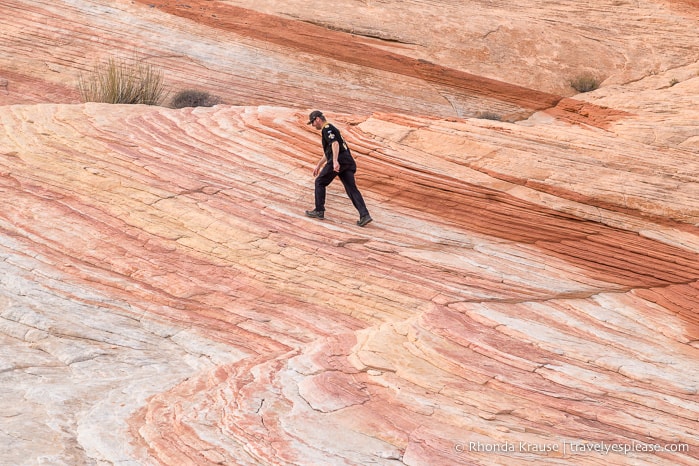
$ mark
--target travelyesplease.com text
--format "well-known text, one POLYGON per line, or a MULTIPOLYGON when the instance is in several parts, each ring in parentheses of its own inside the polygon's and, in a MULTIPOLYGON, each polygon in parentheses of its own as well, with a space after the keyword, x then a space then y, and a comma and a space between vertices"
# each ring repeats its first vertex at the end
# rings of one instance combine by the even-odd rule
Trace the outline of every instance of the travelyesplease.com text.
POLYGON ((454 444, 454 450, 459 453, 525 454, 529 453, 539 455, 557 454, 562 455, 588 454, 593 453, 604 455, 612 454, 651 453, 667 452, 678 453, 685 453, 689 451, 689 445, 682 443, 658 444, 638 442, 624 443, 592 442, 569 442, 535 443, 522 441, 518 442, 505 442, 491 443, 475 441, 454 444))

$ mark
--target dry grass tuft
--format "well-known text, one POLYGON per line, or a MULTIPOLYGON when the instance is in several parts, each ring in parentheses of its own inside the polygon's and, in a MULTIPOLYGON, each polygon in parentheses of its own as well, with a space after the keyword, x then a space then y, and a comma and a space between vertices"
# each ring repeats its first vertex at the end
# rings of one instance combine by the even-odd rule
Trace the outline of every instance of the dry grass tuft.
POLYGON ((106 63, 98 64, 88 76, 80 76, 78 86, 79 92, 85 102, 97 102, 117 104, 134 104, 159 105, 164 99, 166 94, 163 82, 163 72, 152 65, 139 61, 116 58, 110 58, 106 63))

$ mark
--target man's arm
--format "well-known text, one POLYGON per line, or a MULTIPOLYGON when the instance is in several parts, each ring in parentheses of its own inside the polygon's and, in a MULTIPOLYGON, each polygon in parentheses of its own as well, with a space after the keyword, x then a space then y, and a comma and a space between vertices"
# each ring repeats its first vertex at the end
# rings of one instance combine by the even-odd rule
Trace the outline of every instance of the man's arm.
POLYGON ((333 155, 333 168, 335 172, 339 172, 340 170, 340 166, 338 156, 339 158, 339 142, 335 141, 331 143, 331 147, 333 155))
POLYGON ((324 165, 326 161, 326 158, 324 154, 319 161, 314 169, 313 174, 313 176, 317 176, 324 165))

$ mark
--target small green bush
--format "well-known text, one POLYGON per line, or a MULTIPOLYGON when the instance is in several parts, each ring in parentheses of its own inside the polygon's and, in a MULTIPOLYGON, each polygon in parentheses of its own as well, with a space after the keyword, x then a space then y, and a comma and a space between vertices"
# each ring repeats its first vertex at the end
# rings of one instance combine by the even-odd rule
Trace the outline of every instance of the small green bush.
POLYGON ((179 109, 189 107, 211 107, 220 103, 221 102, 219 97, 210 95, 209 92, 189 89, 178 92, 173 98, 170 105, 172 108, 179 109))
POLYGON ((570 86, 574 88, 577 91, 582 93, 591 91, 595 90, 599 88, 600 82, 597 78, 590 74, 583 74, 570 81, 570 86))
POLYGON ((87 76, 80 75, 78 86, 80 94, 85 102, 97 102, 117 104, 135 104, 160 105, 166 94, 163 82, 163 72, 152 65, 141 62, 116 58, 110 58, 107 62, 95 66, 92 72, 87 76))

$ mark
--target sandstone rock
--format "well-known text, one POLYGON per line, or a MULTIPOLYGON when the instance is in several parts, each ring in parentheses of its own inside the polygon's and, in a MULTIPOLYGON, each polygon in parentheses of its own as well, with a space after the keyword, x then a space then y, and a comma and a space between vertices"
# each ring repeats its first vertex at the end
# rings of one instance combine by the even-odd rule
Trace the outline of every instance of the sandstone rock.
MULTIPOLYGON (((408 465, 482 457, 442 449, 478 438, 483 442, 569 443, 587 441, 697 444, 690 426, 696 412, 695 342, 699 335, 695 313, 698 265, 695 227, 683 219, 697 216, 691 205, 674 202, 667 184, 683 152, 638 145, 654 165, 628 170, 636 151, 615 151, 617 135, 567 126, 565 145, 545 139, 545 127, 476 121, 446 121, 377 114, 355 125, 356 117, 332 116, 351 142, 360 165, 359 180, 377 221, 370 228, 356 229, 353 210, 341 190, 331 189, 327 222, 313 222, 301 214, 312 200, 310 169, 317 156, 317 136, 304 123, 305 114, 281 108, 218 108, 190 110, 92 105, 7 106, 3 151, 3 190, 10 203, 3 208, 3 310, 5 386, 15 386, 8 399, 26 397, 28 379, 38 373, 46 380, 27 415, 42 418, 39 407, 61 420, 57 451, 36 447, 62 461, 173 461, 177 457, 203 464, 222 461, 271 461, 284 444, 284 462, 389 461, 401 455, 408 465), (633 189, 622 204, 590 182, 606 171, 618 172, 633 189), (552 168, 534 185, 524 171, 535 160, 552 168), (598 163, 600 155, 583 157, 592 141, 615 157, 598 163), (22 354, 31 348, 46 360, 24 366, 22 354), (518 154, 517 164, 498 163, 509 153, 518 154), (285 140, 291 151, 274 151, 285 140), (670 235, 681 230, 691 242, 670 235), (648 231, 673 239, 662 242, 648 231)), ((691 452, 658 455, 679 463, 692 459, 691 452)), ((29 435, 38 425, 28 420, 13 428, 29 435)), ((575 454, 580 462, 593 461, 597 453, 575 454)), ((532 457, 529 450, 513 458, 532 457)))
POLYGON ((544 12, 538 4, 474 3, 468 8, 419 2, 338 1, 343 16, 298 2, 191 2, 12 1, 1 21, 0 53, 0 374, 0 464, 595 464, 695 464, 699 459, 697 391, 699 387, 699 204, 696 108, 695 6, 690 2, 640 2, 619 19, 620 3, 560 3, 544 12), (227 104, 193 109, 79 103, 74 80, 97 59, 135 48, 135 54, 167 69, 171 86, 196 85, 223 96, 227 104), (319 156, 319 134, 305 124, 309 108, 322 108, 348 139, 359 166, 357 178, 375 221, 361 229, 339 183, 330 186, 325 222, 310 220, 302 212, 312 206, 312 168, 319 156), (599 90, 574 97, 559 82, 591 66, 608 76, 599 90), (474 117, 495 107, 504 121, 474 117))

